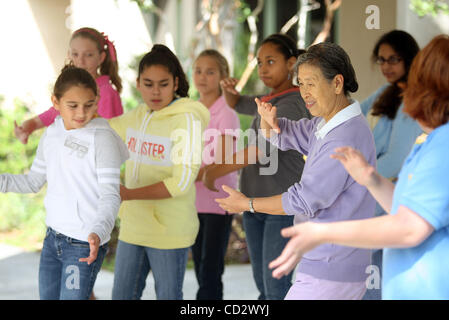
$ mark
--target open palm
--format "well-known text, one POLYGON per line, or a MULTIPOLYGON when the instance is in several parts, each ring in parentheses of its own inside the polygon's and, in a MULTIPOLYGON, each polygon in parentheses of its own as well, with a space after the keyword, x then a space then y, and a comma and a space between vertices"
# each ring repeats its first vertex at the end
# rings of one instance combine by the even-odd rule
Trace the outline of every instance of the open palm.
POLYGON ((375 168, 369 164, 361 153, 361 152, 351 147, 341 147, 334 149, 336 153, 331 155, 331 158, 339 160, 347 171, 356 182, 363 186, 367 186, 372 180, 373 173, 375 172, 375 168))
POLYGON ((275 132, 280 133, 280 129, 278 125, 277 112, 277 108, 269 103, 260 101, 257 97, 255 101, 258 107, 258 112, 261 117, 275 132))

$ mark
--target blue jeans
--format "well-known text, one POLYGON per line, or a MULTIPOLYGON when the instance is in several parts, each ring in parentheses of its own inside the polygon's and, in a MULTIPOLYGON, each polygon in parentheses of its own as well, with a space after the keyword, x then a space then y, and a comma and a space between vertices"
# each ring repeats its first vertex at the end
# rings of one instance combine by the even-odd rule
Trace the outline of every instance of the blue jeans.
POLYGON ((51 228, 47 228, 46 236, 44 242, 40 258, 39 275, 39 289, 40 299, 45 300, 86 300, 90 297, 97 275, 100 270, 103 260, 107 250, 107 244, 100 246, 96 260, 90 266, 85 262, 79 262, 79 258, 87 258, 90 254, 90 250, 88 242, 77 240, 69 237, 57 232, 51 228))
POLYGON ((154 278, 156 296, 158 300, 183 300, 183 284, 187 261, 189 248, 171 249, 159 249, 131 244, 123 241, 119 240, 117 246, 112 297, 113 300, 137 300, 141 298, 149 271, 152 270, 154 278))
MULTIPOLYGON (((382 248, 377 250, 373 250, 371 264, 376 266, 379 268, 380 274, 380 279, 382 276, 382 263, 383 259, 382 258, 383 252, 382 248)), ((362 300, 382 300, 381 295, 381 288, 368 288, 366 291, 365 295, 363 296, 362 300)))
POLYGON ((294 217, 290 216, 269 215, 262 213, 255 213, 245 212, 243 215, 243 222, 253 273, 253 277, 259 292, 258 300, 283 300, 291 286, 292 272, 278 280, 272 277, 272 270, 268 268, 268 264, 280 255, 289 239, 281 236, 281 229, 292 226, 294 217))

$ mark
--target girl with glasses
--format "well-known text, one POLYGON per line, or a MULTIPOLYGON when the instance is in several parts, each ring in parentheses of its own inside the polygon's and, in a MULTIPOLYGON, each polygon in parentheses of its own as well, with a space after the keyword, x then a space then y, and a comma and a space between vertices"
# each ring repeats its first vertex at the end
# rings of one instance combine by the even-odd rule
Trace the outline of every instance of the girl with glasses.
MULTIPOLYGON (((398 30, 394 30, 385 34, 377 41, 372 53, 372 61, 377 64, 388 83, 380 88, 365 100, 361 104, 362 111, 367 119, 375 139, 378 172, 383 176, 393 181, 396 180, 403 162, 410 151, 418 135, 422 132, 417 122, 403 112, 402 92, 405 86, 412 61, 420 49, 414 38, 406 32, 398 30)), ((380 287, 367 290, 365 299, 372 300, 380 300, 380 287)), ((382 250, 374 250, 372 264, 378 267, 381 273, 382 250)), ((376 209, 376 215, 382 215, 386 212, 378 205, 376 209)))

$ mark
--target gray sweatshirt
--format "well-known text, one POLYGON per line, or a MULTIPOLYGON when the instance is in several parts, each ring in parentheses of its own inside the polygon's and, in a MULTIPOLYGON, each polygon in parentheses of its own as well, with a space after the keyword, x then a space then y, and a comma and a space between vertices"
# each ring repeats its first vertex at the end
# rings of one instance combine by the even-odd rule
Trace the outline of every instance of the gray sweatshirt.
MULTIPOLYGON (((245 96, 241 96, 235 108, 236 112, 249 115, 255 115, 251 125, 252 133, 248 138, 248 145, 258 145, 260 149, 264 151, 265 156, 260 159, 258 163, 250 165, 242 169, 240 177, 240 191, 249 197, 264 197, 276 195, 283 193, 292 185, 300 180, 304 165, 303 155, 295 150, 283 151, 279 150, 264 139, 258 130, 260 129, 260 117, 257 111, 257 106, 254 100, 255 97, 245 96)), ((311 117, 298 90, 295 92, 289 92, 276 96, 267 102, 277 107, 277 116, 286 118, 292 120, 298 120, 304 118, 310 119, 311 117)))
POLYGON ((110 127, 105 119, 99 118, 92 119, 83 129, 66 130, 61 117, 57 117, 55 121, 45 132, 40 140, 36 155, 29 173, 21 175, 4 174, 0 175, 0 192, 37 193, 47 183, 47 192, 44 202, 47 213, 46 225, 65 235, 86 242, 90 233, 96 233, 100 238, 101 244, 108 243, 120 205, 120 166, 129 156, 126 145, 110 127))

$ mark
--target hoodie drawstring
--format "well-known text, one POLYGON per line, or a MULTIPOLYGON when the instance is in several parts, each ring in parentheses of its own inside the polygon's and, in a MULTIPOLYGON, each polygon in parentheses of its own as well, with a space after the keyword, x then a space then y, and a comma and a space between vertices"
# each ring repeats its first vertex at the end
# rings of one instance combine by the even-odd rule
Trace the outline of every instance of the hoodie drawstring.
POLYGON ((138 181, 138 174, 140 167, 141 150, 141 146, 144 136, 146 130, 148 126, 150 120, 154 114, 155 113, 147 111, 139 129, 139 137, 136 144, 137 146, 137 157, 135 160, 133 171, 133 177, 136 182, 138 181))

